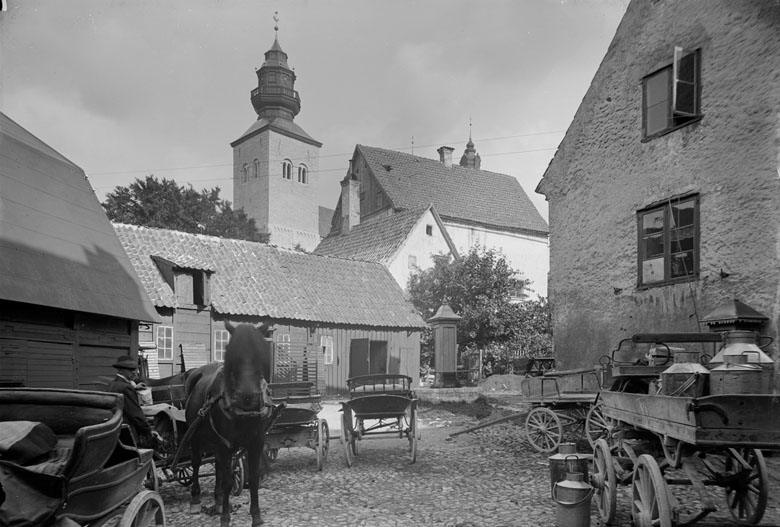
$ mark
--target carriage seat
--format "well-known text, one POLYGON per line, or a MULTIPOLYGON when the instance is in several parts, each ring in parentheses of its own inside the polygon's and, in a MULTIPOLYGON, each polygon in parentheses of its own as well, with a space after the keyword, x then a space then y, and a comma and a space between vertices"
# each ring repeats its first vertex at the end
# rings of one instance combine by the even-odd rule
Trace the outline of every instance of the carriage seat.
POLYGON ((407 376, 398 374, 376 374, 353 377, 347 380, 348 385, 351 397, 385 394, 409 397, 413 395, 411 388, 411 378, 407 376))

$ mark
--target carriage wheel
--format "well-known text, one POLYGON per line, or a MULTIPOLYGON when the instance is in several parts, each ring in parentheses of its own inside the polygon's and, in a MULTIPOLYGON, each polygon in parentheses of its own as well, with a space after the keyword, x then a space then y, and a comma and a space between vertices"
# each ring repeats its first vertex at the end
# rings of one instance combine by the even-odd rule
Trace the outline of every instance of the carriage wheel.
POLYGON ((601 438, 595 441, 593 457, 593 470, 591 476, 591 483, 595 489, 596 503, 600 516, 604 524, 610 524, 614 519, 616 513, 617 497, 617 481, 610 447, 605 439, 601 438))
POLYGON ((639 457, 633 473, 632 492, 632 519, 635 527, 672 527, 672 513, 668 488, 655 459, 647 454, 643 454, 639 457))
POLYGON ((177 468, 175 475, 175 481, 184 486, 190 486, 192 483, 192 479, 193 471, 191 466, 186 466, 177 468))
POLYGON ((136 494, 127 507, 120 520, 118 527, 163 527, 165 523, 164 507, 163 502, 160 496, 157 492, 146 490, 136 494))
POLYGON ((154 453, 161 462, 162 465, 168 464, 173 458, 177 450, 176 443, 176 439, 173 422, 164 412, 154 416, 153 429, 159 433, 163 441, 154 445, 154 453))
POLYGON ((146 478, 143 483, 143 488, 156 492, 160 491, 159 490, 160 482, 154 461, 152 460, 149 467, 146 478))
POLYGON ((417 408, 412 408, 410 412, 408 435, 410 456, 411 463, 415 463, 417 456, 418 427, 417 418, 417 408))
POLYGON ((245 466, 246 460, 245 455, 240 455, 242 456, 235 457, 232 462, 232 479, 231 496, 240 496, 245 484, 245 478, 246 470, 245 466))
POLYGON ((598 439, 602 438, 609 442, 614 428, 614 421, 603 415, 602 408, 603 404, 599 402, 592 406, 588 412, 585 423, 585 434, 591 447, 595 449, 595 444, 598 439))
POLYGON ((352 447, 354 440, 348 421, 346 414, 342 414, 342 429, 341 440, 344 450, 346 462, 348 467, 352 466, 354 459, 354 451, 352 447))
POLYGON ((763 516, 767 504, 768 490, 767 468, 762 452, 757 449, 742 448, 738 449, 730 448, 727 453, 725 464, 725 476, 733 482, 725 487, 726 498, 730 513, 738 524, 749 525, 757 524, 763 516))
POLYGON ((320 419, 318 423, 318 434, 315 448, 317 456, 317 469, 322 472, 329 448, 329 427, 325 419, 320 419))
POLYGON ((527 438, 530 444, 538 451, 544 453, 552 452, 558 448, 563 434, 562 426, 559 418, 554 412, 545 407, 536 407, 528 414, 525 425, 527 438))

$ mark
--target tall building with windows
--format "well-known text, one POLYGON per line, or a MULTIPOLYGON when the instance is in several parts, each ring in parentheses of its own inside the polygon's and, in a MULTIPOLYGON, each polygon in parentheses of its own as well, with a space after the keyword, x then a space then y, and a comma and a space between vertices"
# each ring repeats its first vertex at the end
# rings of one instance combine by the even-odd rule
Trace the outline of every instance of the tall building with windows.
POLYGON ((313 179, 318 173, 320 144, 293 121, 301 108, 301 99, 295 88, 296 74, 287 62, 288 56, 281 48, 276 34, 272 47, 265 54, 265 60, 257 71, 258 86, 251 91, 251 101, 258 119, 236 140, 231 143, 233 150, 233 202, 236 209, 242 209, 255 220, 259 229, 270 234, 270 243, 280 247, 298 247, 311 252, 320 241, 320 215, 326 217, 325 224, 329 222, 332 211, 316 205, 318 201, 313 179))

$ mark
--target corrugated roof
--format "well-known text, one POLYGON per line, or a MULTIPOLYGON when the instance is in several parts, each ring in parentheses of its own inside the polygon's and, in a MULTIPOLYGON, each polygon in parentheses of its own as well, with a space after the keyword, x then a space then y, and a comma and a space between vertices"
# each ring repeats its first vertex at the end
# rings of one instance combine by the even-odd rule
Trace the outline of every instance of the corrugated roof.
POLYGON ((143 321, 156 321, 158 317, 93 190, 81 169, 5 115, 0 113, 0 231, 0 299, 143 321))
POLYGON ((439 161, 405 153, 357 144, 356 149, 365 159, 374 175, 396 209, 410 209, 432 203, 442 218, 530 232, 546 235, 549 231, 548 225, 515 178, 508 175, 462 167, 456 164, 449 168, 439 161))
POLYGON ((198 260, 214 271, 210 279, 211 302, 214 310, 223 314, 244 315, 335 324, 382 327, 425 328, 425 323, 406 299, 403 292, 388 271, 381 264, 340 259, 303 253, 259 243, 119 224, 113 225, 155 306, 176 307, 175 295, 158 270, 151 256, 161 256, 173 262, 180 255, 196 255, 198 260))
POLYGON ((374 219, 359 224, 350 230, 348 234, 334 233, 322 240, 315 250, 314 254, 334 256, 359 260, 378 262, 386 264, 402 245, 423 214, 431 207, 429 205, 424 207, 396 213, 392 215, 374 219))

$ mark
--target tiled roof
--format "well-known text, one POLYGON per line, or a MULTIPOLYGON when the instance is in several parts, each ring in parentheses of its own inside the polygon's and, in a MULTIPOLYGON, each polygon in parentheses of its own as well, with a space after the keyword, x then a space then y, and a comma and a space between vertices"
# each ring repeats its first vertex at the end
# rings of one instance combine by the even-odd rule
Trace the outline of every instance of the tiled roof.
POLYGON ((442 218, 498 227, 532 232, 545 235, 549 232, 548 225, 515 178, 508 175, 462 167, 456 164, 449 168, 439 161, 405 153, 362 145, 357 145, 356 149, 364 158, 378 181, 396 209, 410 209, 433 203, 442 218))
POLYGON ((223 314, 244 315, 335 324, 381 327, 422 328, 426 324, 405 299, 403 292, 390 274, 381 264, 348 260, 308 254, 258 243, 120 224, 113 225, 154 304, 159 307, 176 307, 175 294, 163 278, 151 257, 159 256, 171 261, 193 254, 202 265, 214 270, 210 280, 211 303, 214 310, 223 314))
POLYGON ((315 254, 336 256, 358 260, 377 262, 387 264, 392 256, 396 253, 408 236, 410 232, 430 206, 423 207, 396 213, 392 215, 363 222, 351 229, 347 235, 334 233, 322 240, 314 252, 315 254))

